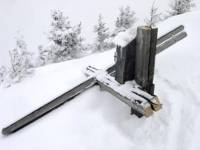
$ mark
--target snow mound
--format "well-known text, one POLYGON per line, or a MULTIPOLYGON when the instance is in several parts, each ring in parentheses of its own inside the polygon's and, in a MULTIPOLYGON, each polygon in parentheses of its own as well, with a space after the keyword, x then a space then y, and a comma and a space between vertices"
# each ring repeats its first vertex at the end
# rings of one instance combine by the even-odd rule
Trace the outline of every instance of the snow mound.
MULTIPOLYGON (((158 55, 156 59, 155 81, 156 89, 156 93, 163 104, 163 109, 153 115, 152 117, 139 119, 134 116, 130 116, 130 108, 108 93, 100 90, 98 86, 90 89, 74 99, 74 100, 64 105, 48 115, 13 135, 6 137, 0 135, 0 149, 5 150, 21 149, 19 150, 35 149, 39 150, 48 149, 94 150, 109 150, 113 149, 118 150, 124 149, 159 150, 175 150, 179 149, 184 150, 195 150, 200 149, 199 141, 200 137, 199 131, 200 125, 200 116, 198 112, 200 108, 200 95, 199 91, 200 79, 200 47, 199 40, 200 32, 199 28, 200 24, 200 12, 194 12, 174 17, 169 19, 159 25, 159 34, 166 32, 169 28, 183 24, 188 35, 188 37, 158 55)), ((84 58, 38 68, 33 76, 24 80, 23 82, 6 89, 0 89, 1 100, 0 101, 0 129, 64 92, 85 79, 82 71, 86 66, 91 65, 100 69, 103 69, 114 63, 113 57, 114 55, 114 49, 107 52, 90 56, 84 58)))

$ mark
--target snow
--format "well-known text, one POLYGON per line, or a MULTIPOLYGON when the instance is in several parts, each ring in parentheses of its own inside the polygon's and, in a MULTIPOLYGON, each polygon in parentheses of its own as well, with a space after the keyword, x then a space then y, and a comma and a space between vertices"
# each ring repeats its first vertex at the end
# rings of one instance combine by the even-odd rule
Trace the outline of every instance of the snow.
MULTIPOLYGON (((154 150, 175 150, 179 149, 184 150, 196 150, 200 149, 199 139, 200 117, 198 110, 200 109, 200 95, 199 91, 200 79, 200 71, 198 67, 200 64, 200 51, 199 38, 200 32, 199 28, 200 24, 199 20, 200 12, 193 12, 171 18, 167 20, 159 25, 159 32, 166 31, 173 26, 183 24, 188 35, 185 39, 161 53, 156 57, 155 83, 156 87, 155 93, 159 96, 163 107, 160 111, 155 113, 152 117, 139 119, 135 116, 130 116, 130 108, 108 93, 100 90, 98 86, 93 87, 80 95, 73 100, 54 111, 20 131, 12 135, 7 137, 0 135, 0 150, 42 150, 46 149, 51 150, 57 149, 84 150, 119 150, 123 149, 154 150)), ((9 88, 0 88, 0 128, 4 127, 64 92, 82 81, 86 78, 82 72, 87 66, 91 65, 100 69, 104 69, 114 63, 114 50, 89 56, 84 58, 46 66, 37 69, 33 75, 25 79, 20 83, 14 85, 9 88)))
POLYGON ((113 42, 116 44, 114 45, 119 45, 123 47, 125 46, 135 38, 137 33, 137 28, 133 27, 127 30, 128 31, 118 33, 118 34, 115 38, 114 36, 113 42))

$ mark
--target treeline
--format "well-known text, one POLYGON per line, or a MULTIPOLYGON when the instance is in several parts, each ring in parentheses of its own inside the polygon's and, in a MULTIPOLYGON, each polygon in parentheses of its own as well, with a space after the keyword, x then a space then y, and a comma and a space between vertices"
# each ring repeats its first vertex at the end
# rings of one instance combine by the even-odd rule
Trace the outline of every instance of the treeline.
MULTIPOLYGON (((85 44, 84 39, 81 33, 82 31, 82 26, 80 22, 78 25, 72 25, 67 15, 66 17, 63 12, 59 10, 55 10, 51 12, 51 16, 50 29, 47 36, 49 43, 46 45, 42 45, 38 46, 38 57, 33 61, 33 53, 28 51, 26 43, 21 35, 16 38, 16 47, 9 51, 10 61, 10 67, 6 68, 5 66, 0 67, 0 84, 4 84, 7 88, 12 84, 20 81, 29 74, 33 72, 35 67, 43 66, 47 64, 60 62, 81 57, 85 56, 88 51, 95 52, 101 52, 115 47, 115 44, 112 42, 114 37, 118 35, 118 33, 125 31, 130 28, 134 26, 137 21, 136 15, 134 11, 128 6, 119 9, 119 14, 116 18, 114 31, 110 31, 103 19, 103 16, 100 14, 97 20, 97 23, 94 27, 94 32, 96 36, 93 44, 85 44)), ((158 9, 154 2, 149 12, 149 16, 144 20, 147 26, 155 27, 158 22, 170 17, 188 12, 195 6, 192 0, 175 0, 170 3, 170 10, 165 14, 161 14, 158 9)))

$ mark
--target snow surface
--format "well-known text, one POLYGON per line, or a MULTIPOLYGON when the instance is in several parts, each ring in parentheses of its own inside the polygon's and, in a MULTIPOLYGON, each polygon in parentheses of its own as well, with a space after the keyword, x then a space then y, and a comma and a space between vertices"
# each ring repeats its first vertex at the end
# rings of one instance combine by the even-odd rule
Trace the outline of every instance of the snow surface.
MULTIPOLYGON (((188 35, 185 39, 161 53, 157 57, 155 75, 156 95, 158 95, 163 105, 162 109, 151 117, 139 119, 134 116, 130 116, 130 108, 105 91, 101 91, 98 86, 93 87, 66 104, 20 131, 10 136, 6 137, 0 135, 0 150, 42 150, 46 149, 51 150, 57 149, 84 150, 126 150, 130 149, 145 150, 189 150, 200 150, 200 145, 199 140, 200 116, 198 110, 200 110, 200 95, 199 91, 200 79, 200 46, 199 41, 200 29, 200 12, 194 12, 171 18, 159 25, 159 33, 167 31, 170 27, 183 24, 188 35)), ((0 128, 4 127, 64 92, 82 81, 86 78, 82 72, 86 66, 91 65, 100 69, 104 69, 114 63, 114 50, 79 59, 65 62, 46 66, 37 69, 33 75, 23 80, 23 82, 16 84, 9 88, 0 88, 0 128)))

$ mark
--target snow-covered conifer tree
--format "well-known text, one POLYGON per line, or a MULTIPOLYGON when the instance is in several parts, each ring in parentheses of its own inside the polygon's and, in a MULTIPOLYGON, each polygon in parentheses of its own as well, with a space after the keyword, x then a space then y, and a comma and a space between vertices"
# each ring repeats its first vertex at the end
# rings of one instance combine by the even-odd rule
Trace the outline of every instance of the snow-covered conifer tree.
POLYGON ((80 36, 81 32, 81 24, 80 24, 76 26, 72 26, 68 18, 64 16, 62 11, 58 10, 56 10, 52 12, 52 16, 51 29, 49 35, 50 45, 52 46, 47 46, 49 47, 43 49, 43 51, 42 52, 40 48, 40 52, 43 56, 40 57, 44 57, 46 56, 49 57, 44 59, 49 61, 47 62, 58 62, 66 60, 70 58, 72 58, 76 57, 77 53, 78 53, 81 51, 82 47, 82 37, 80 36), (45 52, 45 56, 44 54, 45 52))
POLYGON ((25 76, 24 75, 28 73, 28 68, 29 70, 32 66, 33 68, 32 61, 32 56, 33 54, 27 50, 27 46, 22 36, 16 39, 16 47, 13 49, 9 51, 10 60, 11 66, 10 73, 9 73, 11 78, 16 80, 17 81, 18 81, 25 76))
POLYGON ((5 77, 7 73, 7 70, 5 66, 1 66, 0 69, 0 85, 5 79, 5 77))
POLYGON ((99 15, 98 19, 98 23, 96 26, 95 24, 94 31, 96 34, 95 49, 98 51, 102 51, 108 48, 109 47, 109 43, 106 41, 108 40, 110 36, 109 35, 109 31, 108 31, 109 29, 103 21, 103 19, 101 15, 99 15))
POLYGON ((123 8, 125 7, 121 7, 120 10, 119 16, 117 18, 115 23, 115 27, 116 27, 114 35, 115 34, 119 33, 117 32, 126 31, 124 30, 128 29, 133 26, 136 21, 135 12, 133 10, 132 11, 128 5, 127 7, 123 8))
POLYGON ((46 64, 50 63, 50 62, 52 59, 51 54, 51 50, 48 50, 46 46, 45 50, 44 47, 41 45, 38 46, 39 55, 37 64, 38 66, 42 66, 46 64))
POLYGON ((170 4, 171 10, 170 9, 169 14, 170 16, 179 15, 190 11, 193 6, 194 8, 195 4, 194 5, 193 0, 175 0, 170 4))

